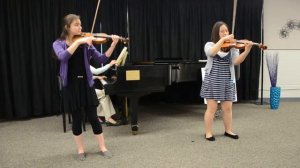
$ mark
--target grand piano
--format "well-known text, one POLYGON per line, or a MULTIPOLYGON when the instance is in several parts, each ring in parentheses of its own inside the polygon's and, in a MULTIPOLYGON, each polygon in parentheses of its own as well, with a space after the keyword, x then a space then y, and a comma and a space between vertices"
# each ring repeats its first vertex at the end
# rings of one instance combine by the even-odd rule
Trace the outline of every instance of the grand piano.
POLYGON ((161 92, 165 91, 166 87, 171 85, 175 83, 183 82, 198 81, 201 77, 201 68, 205 66, 204 62, 187 61, 177 60, 163 60, 150 63, 140 63, 122 66, 116 68, 116 80, 108 82, 104 81, 102 83, 106 95, 115 95, 124 96, 129 99, 129 111, 131 119, 131 129, 134 136, 138 133, 138 102, 140 97, 154 92, 161 92))

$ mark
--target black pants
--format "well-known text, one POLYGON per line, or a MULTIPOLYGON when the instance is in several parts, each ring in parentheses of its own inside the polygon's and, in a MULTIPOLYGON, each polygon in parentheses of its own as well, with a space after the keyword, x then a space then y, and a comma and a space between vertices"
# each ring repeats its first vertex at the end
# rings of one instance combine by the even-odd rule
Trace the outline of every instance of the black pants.
MULTIPOLYGON (((85 107, 85 113, 87 116, 90 123, 92 127, 93 131, 94 134, 97 135, 101 134, 103 132, 102 127, 98 119, 97 115, 97 111, 96 106, 85 107)), ((81 134, 82 132, 82 123, 85 120, 83 116, 80 108, 75 111, 72 111, 72 119, 73 119, 72 123, 72 127, 73 135, 77 136, 81 134)))

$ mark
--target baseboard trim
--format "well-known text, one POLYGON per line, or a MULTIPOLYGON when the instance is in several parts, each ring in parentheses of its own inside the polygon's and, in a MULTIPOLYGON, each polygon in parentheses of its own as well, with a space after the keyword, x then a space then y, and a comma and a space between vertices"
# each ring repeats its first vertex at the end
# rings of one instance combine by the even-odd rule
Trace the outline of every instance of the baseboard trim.
MULTIPOLYGON (((296 97, 283 97, 285 98, 280 98, 280 101, 283 102, 300 102, 300 98, 296 97)), ((268 102, 269 104, 270 98, 263 98, 263 102, 268 102)), ((261 102, 261 101, 260 97, 257 101, 256 99, 257 102, 261 102)))

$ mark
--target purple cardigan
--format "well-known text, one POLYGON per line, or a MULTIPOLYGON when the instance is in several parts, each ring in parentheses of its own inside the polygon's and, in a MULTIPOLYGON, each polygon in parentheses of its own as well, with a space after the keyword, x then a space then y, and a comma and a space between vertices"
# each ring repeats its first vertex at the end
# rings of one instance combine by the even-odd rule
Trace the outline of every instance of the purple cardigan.
MULTIPOLYGON (((62 80, 62 84, 64 87, 67 86, 68 76, 67 78, 68 70, 68 63, 69 57, 70 59, 72 55, 67 51, 67 45, 65 40, 55 40, 57 41, 53 42, 53 48, 56 55, 60 62, 60 76, 62 80)), ((108 58, 105 54, 101 54, 93 45, 89 47, 86 43, 84 46, 84 61, 87 79, 90 87, 92 87, 94 83, 93 78, 92 71, 91 73, 89 61, 92 57, 93 58, 101 63, 105 63, 108 59, 108 58)))

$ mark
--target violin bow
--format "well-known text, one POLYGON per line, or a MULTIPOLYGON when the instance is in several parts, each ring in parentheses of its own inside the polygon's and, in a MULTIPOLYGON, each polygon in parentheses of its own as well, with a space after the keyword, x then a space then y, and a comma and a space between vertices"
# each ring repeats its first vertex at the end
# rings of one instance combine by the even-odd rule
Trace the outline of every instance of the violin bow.
POLYGON ((100 5, 100 1, 102 0, 98 0, 97 6, 94 17, 93 24, 91 30, 90 34, 91 33, 92 35, 94 28, 95 23, 97 16, 98 10, 100 5))
POLYGON ((234 34, 235 26, 236 14, 237 4, 237 0, 233 0, 233 9, 232 24, 232 34, 234 34))

